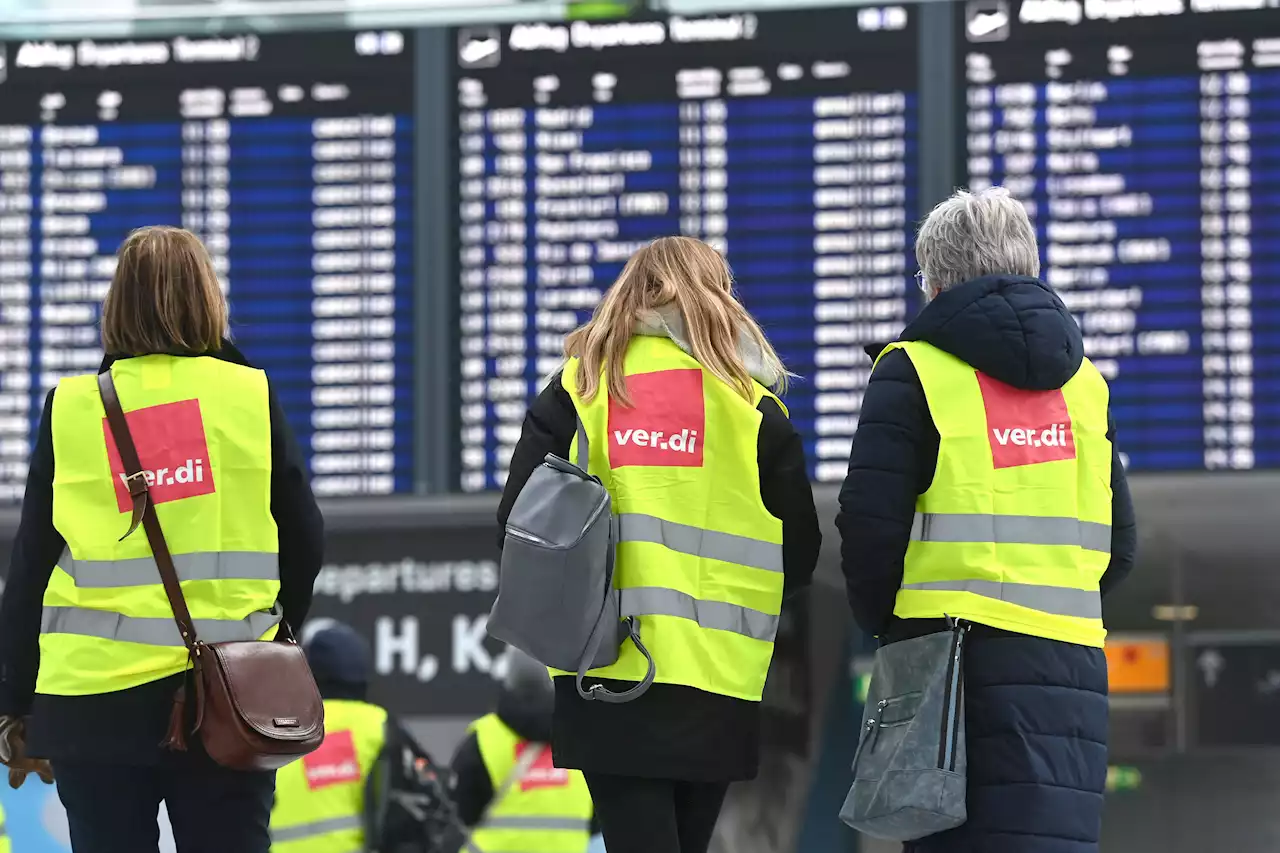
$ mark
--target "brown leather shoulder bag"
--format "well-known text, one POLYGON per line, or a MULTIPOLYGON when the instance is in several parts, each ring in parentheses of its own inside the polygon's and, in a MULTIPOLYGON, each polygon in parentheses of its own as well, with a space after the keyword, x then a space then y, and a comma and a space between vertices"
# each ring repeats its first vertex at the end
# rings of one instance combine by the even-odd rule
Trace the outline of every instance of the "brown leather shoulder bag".
MULTIPOLYGON (((324 739, 324 706, 302 649, 295 642, 286 623, 280 623, 287 641, 243 641, 206 644, 199 639, 145 479, 139 456, 109 370, 98 374, 98 384, 107 419, 121 458, 132 503, 132 521, 124 540, 142 524, 192 665, 196 701, 193 734, 198 734, 207 753, 220 765, 237 770, 269 771, 277 769, 317 749, 324 739)), ((165 748, 185 751, 186 688, 178 689, 165 748)))

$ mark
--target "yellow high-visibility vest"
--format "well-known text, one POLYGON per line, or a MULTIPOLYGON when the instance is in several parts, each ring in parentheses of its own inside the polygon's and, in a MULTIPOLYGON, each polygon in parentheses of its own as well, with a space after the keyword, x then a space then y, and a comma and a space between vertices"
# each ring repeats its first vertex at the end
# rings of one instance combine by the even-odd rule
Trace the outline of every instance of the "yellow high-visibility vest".
MULTIPOLYGON (((465 853, 583 853, 590 844, 589 830, 593 807, 585 779, 580 771, 556 768, 552 765, 550 746, 542 744, 540 753, 520 780, 513 781, 502 798, 493 802, 480 825, 475 829, 465 853)), ((474 733, 496 797, 514 770, 522 753, 533 745, 522 739, 495 714, 489 714, 472 723, 468 729, 474 733)))
POLYGON ((361 701, 326 700, 324 704, 326 733, 324 742, 317 751, 277 771, 274 807, 271 818, 272 853, 358 853, 366 849, 364 822, 366 783, 386 741, 387 710, 361 701))
MULTIPOLYGON (((632 408, 609 398, 603 378, 600 392, 586 404, 576 390, 577 359, 569 359, 561 379, 577 410, 580 428, 572 443, 571 459, 578 460, 580 443, 587 442, 588 472, 599 477, 609 492, 618 525, 615 577, 622 615, 637 617, 643 642, 656 660, 656 682, 686 686, 750 701, 760 701, 773 652, 783 597, 782 523, 764 508, 756 450, 762 416, 756 407, 764 396, 777 397, 756 382, 750 402, 709 372, 668 338, 635 336, 627 349, 624 366, 632 408)), ((589 672, 594 677, 638 681, 647 673, 647 663, 632 643, 624 643, 617 663, 589 672)))
POLYGON ((11 841, 8 834, 4 811, 2 806, 0 806, 0 853, 12 853, 11 841))
MULTIPOLYGON (((271 445, 267 382, 264 372, 209 357, 147 356, 117 360, 111 370, 199 638, 207 642, 270 639, 279 624, 278 530, 270 511, 271 445)), ((60 695, 91 695, 123 690, 182 672, 189 661, 144 531, 119 541, 130 525, 131 506, 114 440, 110 438, 94 374, 61 380, 54 396, 51 425, 54 451, 53 523, 67 543, 44 593, 37 693, 60 695)))
POLYGON ((1059 391, 1020 390, 988 377, 952 355, 924 342, 893 343, 885 352, 900 348, 909 356, 919 376, 940 441, 937 464, 931 487, 919 497, 894 613, 903 618, 955 617, 1010 631, 1100 648, 1105 641, 1099 582, 1110 560, 1112 443, 1107 438, 1108 387, 1094 365, 1086 359, 1072 379, 1059 391))

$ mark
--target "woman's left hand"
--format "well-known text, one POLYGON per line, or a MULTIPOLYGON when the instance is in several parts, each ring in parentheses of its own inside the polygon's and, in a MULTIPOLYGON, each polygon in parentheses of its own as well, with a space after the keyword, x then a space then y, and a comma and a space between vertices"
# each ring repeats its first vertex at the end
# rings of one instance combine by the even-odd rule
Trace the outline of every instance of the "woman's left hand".
POLYGON ((0 716, 0 763, 9 768, 8 778, 10 787, 14 789, 20 788, 30 773, 36 773, 45 784, 52 784, 54 780, 53 772, 48 760, 30 758, 26 755, 25 744, 25 725, 21 717, 9 716, 0 716))

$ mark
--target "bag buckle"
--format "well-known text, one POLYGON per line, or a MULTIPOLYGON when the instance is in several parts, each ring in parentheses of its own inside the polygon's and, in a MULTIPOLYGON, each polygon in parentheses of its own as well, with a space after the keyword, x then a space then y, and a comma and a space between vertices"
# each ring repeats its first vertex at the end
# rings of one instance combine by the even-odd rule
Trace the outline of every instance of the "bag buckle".
POLYGON ((137 497, 146 494, 149 488, 145 476, 145 472, 141 471, 127 476, 124 481, 131 497, 137 497))

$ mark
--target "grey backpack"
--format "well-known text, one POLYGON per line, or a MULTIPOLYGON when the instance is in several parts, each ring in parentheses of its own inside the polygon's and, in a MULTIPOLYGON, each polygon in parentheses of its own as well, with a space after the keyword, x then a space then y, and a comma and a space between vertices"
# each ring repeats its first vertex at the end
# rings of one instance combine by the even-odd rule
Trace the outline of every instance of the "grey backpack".
POLYGON ((488 634, 523 651, 545 666, 576 673, 577 690, 583 698, 618 703, 635 700, 649 688, 657 671, 652 657, 641 641, 637 617, 622 618, 613 578, 616 531, 610 495, 599 479, 586 473, 587 445, 585 431, 579 428, 578 467, 550 453, 533 473, 515 500, 507 525, 500 567, 499 591, 488 621, 488 634), (621 693, 610 691, 599 684, 583 687, 586 671, 616 663, 621 646, 629 637, 646 659, 649 669, 643 681, 621 693))
POLYGON ((954 621, 952 629, 885 645, 877 651, 867 705, 867 715, 853 764, 854 781, 839 816, 843 822, 867 835, 889 841, 911 841, 962 825, 966 819, 966 758, 963 687, 963 643, 969 624, 954 621))

